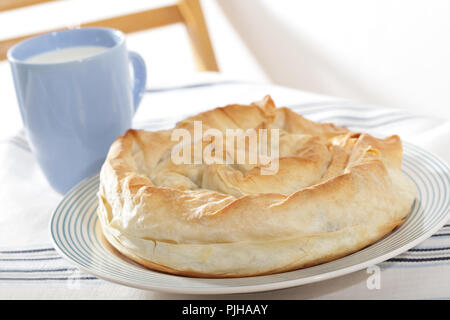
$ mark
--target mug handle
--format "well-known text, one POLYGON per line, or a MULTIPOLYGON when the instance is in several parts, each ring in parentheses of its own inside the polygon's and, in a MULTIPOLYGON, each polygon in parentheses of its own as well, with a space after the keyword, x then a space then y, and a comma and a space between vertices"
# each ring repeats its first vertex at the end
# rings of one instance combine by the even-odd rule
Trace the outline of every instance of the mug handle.
POLYGON ((136 112, 138 108, 140 102, 144 91, 145 90, 147 74, 146 69, 146 65, 144 60, 141 55, 132 51, 128 51, 129 59, 133 69, 134 78, 132 87, 133 93, 134 112, 136 112))

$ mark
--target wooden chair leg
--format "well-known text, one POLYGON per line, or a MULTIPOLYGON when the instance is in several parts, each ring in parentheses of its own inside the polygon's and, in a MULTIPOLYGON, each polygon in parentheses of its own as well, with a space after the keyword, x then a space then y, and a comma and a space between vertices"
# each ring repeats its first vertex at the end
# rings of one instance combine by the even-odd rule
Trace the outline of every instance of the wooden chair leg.
POLYGON ((193 51, 198 71, 219 71, 212 45, 208 32, 206 24, 199 1, 200 0, 178 0, 177 5, 185 23, 193 51))
MULTIPOLYGON (((83 23, 81 27, 105 26, 119 29, 126 33, 135 32, 181 22, 185 24, 192 48, 193 53, 196 63, 198 71, 219 71, 215 56, 199 0, 179 0, 176 4, 168 6, 125 15, 87 23, 83 23)), ((0 11, 15 8, 47 2, 55 0, 0 0, 0 11)), ((16 43, 27 38, 44 33, 43 31, 33 34, 0 41, 0 61, 6 59, 7 50, 16 43)), ((51 31, 62 30, 56 29, 51 31)), ((48 32, 51 30, 44 31, 48 32)))

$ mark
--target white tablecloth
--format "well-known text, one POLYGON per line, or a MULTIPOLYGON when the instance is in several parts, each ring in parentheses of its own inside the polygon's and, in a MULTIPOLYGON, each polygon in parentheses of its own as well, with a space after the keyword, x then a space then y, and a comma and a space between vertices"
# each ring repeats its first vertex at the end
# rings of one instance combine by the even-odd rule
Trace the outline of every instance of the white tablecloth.
MULTIPOLYGON (((23 134, 19 134, 0 143, 0 298, 51 299, 185 299, 206 298, 202 296, 175 295, 135 289, 107 282, 79 271, 59 256, 50 245, 48 226, 52 211, 63 197, 50 188, 35 161, 23 134)), ((427 115, 413 115, 397 109, 389 109, 312 94, 271 85, 242 83, 220 80, 163 89, 148 90, 135 117, 136 126, 145 126, 145 120, 160 118, 170 125, 175 121, 176 116, 193 113, 234 102, 245 103, 260 99, 267 94, 271 94, 277 105, 297 106, 299 112, 314 120, 330 121, 349 126, 353 129, 367 131, 377 135, 399 134, 405 140, 421 146, 441 156, 445 161, 450 162, 450 123, 443 118, 427 115)), ((435 235, 421 244, 417 248, 402 255, 407 262, 386 262, 377 266, 381 269, 379 289, 367 285, 371 274, 364 270, 338 278, 294 288, 264 293, 223 296, 208 296, 207 298, 250 299, 286 299, 313 298, 317 299, 412 298, 450 298, 450 223, 435 235)))

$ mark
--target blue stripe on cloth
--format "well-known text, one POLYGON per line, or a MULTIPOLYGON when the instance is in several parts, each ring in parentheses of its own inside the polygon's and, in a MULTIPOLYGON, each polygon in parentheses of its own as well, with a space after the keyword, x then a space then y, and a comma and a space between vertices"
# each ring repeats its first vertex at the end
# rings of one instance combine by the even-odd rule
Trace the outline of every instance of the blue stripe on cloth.
POLYGON ((439 251, 450 250, 450 247, 438 247, 434 248, 414 248, 407 250, 410 252, 426 252, 439 251))
POLYGON ((9 250, 3 251, 5 250, 0 250, 0 254, 12 254, 31 253, 37 253, 44 252, 55 251, 55 249, 53 248, 42 248, 40 249, 35 249, 17 250, 9 250))
POLYGON ((62 267, 64 268, 45 269, 0 269, 0 273, 30 273, 49 272, 62 272, 78 270, 77 268, 71 267, 62 267))
POLYGON ((450 269, 450 262, 446 261, 442 262, 438 262, 418 263, 408 263, 392 262, 386 261, 379 264, 378 265, 383 269, 401 269, 420 268, 424 268, 445 267, 449 267, 450 269))
POLYGON ((60 256, 57 257, 53 257, 39 258, 0 258, 0 261, 36 261, 55 260, 58 260, 63 258, 60 256))
POLYGON ((20 277, 8 278, 0 277, 0 281, 48 281, 52 280, 59 281, 63 281, 72 280, 70 281, 77 280, 99 280, 99 279, 93 276, 84 276, 82 277, 42 277, 30 278, 20 277))
MULTIPOLYGON (((341 120, 346 121, 350 123, 354 122, 356 123, 360 122, 365 125, 368 121, 372 121, 386 118, 392 116, 397 116, 397 117, 393 119, 389 119, 389 121, 400 121, 406 119, 414 118, 418 118, 420 116, 414 116, 395 113, 396 114, 387 113, 376 116, 360 117, 344 115, 334 115, 324 118, 321 119, 321 121, 332 121, 341 120)), ((374 125, 378 125, 376 124, 371 124, 374 125)))
POLYGON ((355 105, 348 104, 341 102, 325 102, 325 101, 313 107, 310 107, 309 104, 292 105, 288 105, 287 107, 303 115, 308 115, 313 114, 318 112, 331 111, 329 110, 338 111, 354 111, 365 114, 372 114, 373 116, 380 115, 386 115, 405 114, 400 110, 395 110, 387 108, 379 108, 375 109, 364 106, 366 105, 353 104, 355 105))
POLYGON ((450 260, 450 256, 443 256, 445 257, 440 257, 422 258, 402 258, 400 257, 392 258, 386 261, 393 262, 429 262, 442 261, 446 261, 450 260))
POLYGON ((11 143, 16 146, 24 150, 24 151, 31 152, 31 149, 27 141, 24 137, 16 136, 5 141, 11 143))
POLYGON ((206 82, 194 84, 183 85, 171 87, 153 88, 145 90, 145 93, 154 93, 171 91, 175 91, 193 89, 207 87, 225 85, 230 85, 245 84, 252 85, 250 84, 255 84, 257 83, 244 82, 240 81, 226 80, 227 81, 210 82, 206 82))
POLYGON ((434 237, 446 237, 450 236, 450 233, 444 233, 440 234, 438 233, 431 236, 434 237))

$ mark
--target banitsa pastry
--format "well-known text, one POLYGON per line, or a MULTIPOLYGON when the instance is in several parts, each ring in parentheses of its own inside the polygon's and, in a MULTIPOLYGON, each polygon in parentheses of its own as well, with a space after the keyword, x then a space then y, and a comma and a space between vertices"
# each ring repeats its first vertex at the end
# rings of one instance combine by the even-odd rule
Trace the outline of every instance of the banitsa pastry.
POLYGON ((394 135, 383 139, 327 123, 313 122, 285 107, 277 108, 270 97, 266 96, 263 100, 249 105, 230 105, 204 112, 181 121, 172 129, 153 132, 141 130, 130 130, 116 140, 111 147, 100 173, 98 217, 106 240, 123 255, 148 268, 172 274, 197 277, 243 277, 283 272, 320 264, 348 255, 377 241, 402 223, 410 212, 416 193, 415 185, 401 172, 402 146, 400 138, 394 135), (219 133, 226 137, 229 129, 241 136, 255 131, 259 154, 263 148, 276 152, 276 156, 259 157, 251 163, 250 137, 245 138, 246 144, 225 144, 219 133), (198 161, 194 156, 196 148, 216 160, 231 155, 244 155, 245 162, 198 161), (200 138, 185 141, 180 148, 180 132, 195 136, 201 124, 200 138), (179 155, 186 150, 187 162, 174 161, 173 155, 179 155))

